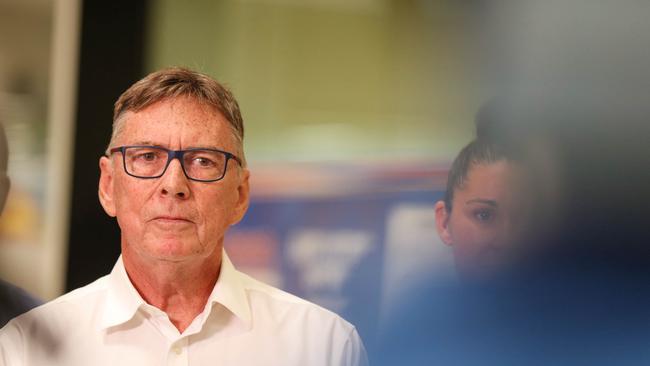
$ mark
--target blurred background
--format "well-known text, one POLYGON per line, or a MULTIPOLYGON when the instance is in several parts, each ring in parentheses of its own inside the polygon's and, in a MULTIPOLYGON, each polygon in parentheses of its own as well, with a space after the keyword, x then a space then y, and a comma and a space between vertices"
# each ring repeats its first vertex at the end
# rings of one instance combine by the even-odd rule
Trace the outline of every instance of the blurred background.
MULTIPOLYGON (((0 275, 46 300, 86 284, 110 271, 120 251, 117 224, 103 212, 97 198, 98 161, 110 138, 113 101, 130 85, 148 73, 166 66, 184 66, 209 74, 230 87, 240 102, 246 128, 245 148, 251 171, 252 204, 245 220, 230 232, 226 245, 234 264, 247 273, 340 313, 359 328, 362 336, 370 337, 398 290, 422 278, 432 270, 454 276, 451 254, 435 234, 433 204, 442 196, 448 167, 458 151, 475 136, 474 118, 483 103, 496 95, 569 95, 584 98, 607 91, 621 99, 646 97, 648 53, 647 5, 581 1, 324 0, 197 0, 186 2, 167 0, 110 1, 58 0, 0 0, 0 119, 6 127, 10 145, 9 173, 13 182, 8 205, 1 222, 0 275)), ((565 126, 568 134, 589 131, 589 125, 565 126)), ((591 155, 588 162, 598 162, 601 157, 591 155)), ((645 157, 647 148, 634 152, 645 157)))

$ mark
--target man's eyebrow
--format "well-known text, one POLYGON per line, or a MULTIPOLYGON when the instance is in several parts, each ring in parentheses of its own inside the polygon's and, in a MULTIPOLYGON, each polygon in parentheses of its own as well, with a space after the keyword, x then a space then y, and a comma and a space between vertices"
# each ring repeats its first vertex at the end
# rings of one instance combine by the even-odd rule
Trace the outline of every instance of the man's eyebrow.
POLYGON ((477 203, 489 205, 495 207, 499 206, 498 205, 497 201, 493 200, 477 198, 475 198, 467 201, 466 200, 466 204, 477 203))
MULTIPOLYGON (((152 146, 157 147, 168 148, 162 144, 156 143, 150 140, 141 140, 136 142, 135 142, 128 145, 129 146, 152 146)), ((222 148, 218 146, 210 144, 210 145, 196 145, 189 146, 184 148, 184 150, 193 149, 210 149, 215 150, 226 151, 222 148)))
POLYGON ((157 144, 153 142, 150 140, 141 140, 130 144, 130 146, 162 146, 159 144, 157 144))

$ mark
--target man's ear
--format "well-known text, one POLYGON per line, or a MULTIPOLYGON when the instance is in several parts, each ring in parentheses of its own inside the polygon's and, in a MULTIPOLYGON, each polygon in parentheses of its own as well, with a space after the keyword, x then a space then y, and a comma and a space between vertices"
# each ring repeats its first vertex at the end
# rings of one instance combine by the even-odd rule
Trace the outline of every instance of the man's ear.
POLYGON ((2 174, 2 176, 0 176, 0 213, 2 213, 4 209, 11 184, 10 178, 5 174, 2 174))
POLYGON ((451 213, 447 209, 445 202, 443 200, 436 202, 435 209, 435 213, 436 229, 440 238, 445 244, 449 245, 453 244, 452 238, 449 229, 449 221, 451 213))
POLYGON ((244 216, 249 206, 249 200, 250 196, 249 191, 249 184, 250 172, 247 168, 242 168, 240 174, 240 183, 237 189, 238 196, 237 200, 231 221, 230 225, 234 225, 238 223, 244 216))
POLYGON ((109 216, 114 217, 116 216, 116 211, 114 199, 114 176, 113 163, 108 157, 102 156, 99 161, 100 172, 100 176, 98 192, 99 200, 105 211, 109 216))

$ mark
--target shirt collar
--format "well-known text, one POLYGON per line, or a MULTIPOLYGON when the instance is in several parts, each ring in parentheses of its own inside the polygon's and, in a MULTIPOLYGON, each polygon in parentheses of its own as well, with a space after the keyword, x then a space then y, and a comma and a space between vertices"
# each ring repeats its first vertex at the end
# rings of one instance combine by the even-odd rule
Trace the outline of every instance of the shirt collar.
POLYGON ((207 306, 209 309, 211 304, 218 303, 222 305, 237 317, 249 328, 251 324, 251 312, 246 289, 242 279, 242 274, 237 271, 224 250, 222 253, 222 259, 219 277, 212 292, 209 297, 207 306))
MULTIPOLYGON (((108 279, 108 288, 104 311, 100 320, 100 328, 104 329, 122 324, 130 320, 141 306, 146 303, 134 287, 129 278, 120 255, 108 279)), ((213 303, 218 303, 222 305, 242 321, 249 328, 251 324, 251 312, 246 289, 242 280, 242 274, 237 271, 224 250, 223 251, 219 277, 211 294, 206 304, 206 310, 211 312, 213 303)))
POLYGON ((108 277, 108 288, 105 306, 100 322, 101 330, 124 323, 131 319, 141 305, 145 304, 145 302, 132 284, 129 278, 120 255, 112 271, 108 277))

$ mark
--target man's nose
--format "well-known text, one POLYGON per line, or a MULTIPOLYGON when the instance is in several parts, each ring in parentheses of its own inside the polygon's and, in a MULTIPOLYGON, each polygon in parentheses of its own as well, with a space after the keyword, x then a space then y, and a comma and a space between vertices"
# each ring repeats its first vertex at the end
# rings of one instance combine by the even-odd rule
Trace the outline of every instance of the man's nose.
POLYGON ((162 179, 161 186, 161 194, 164 196, 171 196, 182 199, 186 199, 189 198, 190 192, 188 180, 178 159, 173 159, 170 163, 161 179, 162 179))

